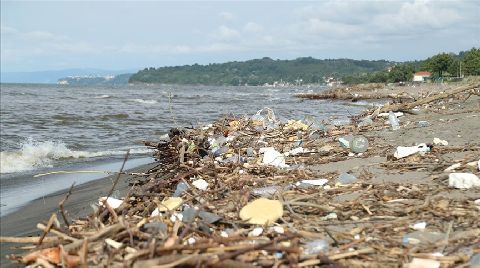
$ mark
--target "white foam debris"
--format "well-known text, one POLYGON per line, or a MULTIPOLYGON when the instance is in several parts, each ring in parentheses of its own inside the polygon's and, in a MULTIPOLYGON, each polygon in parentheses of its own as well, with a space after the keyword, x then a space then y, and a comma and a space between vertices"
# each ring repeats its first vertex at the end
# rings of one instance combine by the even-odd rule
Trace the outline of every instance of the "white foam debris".
POLYGON ((407 147, 401 146, 397 147, 397 148, 394 154, 394 157, 398 159, 402 158, 418 153, 423 154, 426 152, 430 151, 430 149, 425 143, 421 143, 416 146, 407 147))
POLYGON ((111 197, 100 197, 99 200, 99 205, 103 206, 103 201, 104 203, 106 199, 106 203, 112 208, 115 209, 119 207, 123 202, 123 200, 121 200, 111 197))
POLYGON ((454 188, 461 189, 468 189, 474 187, 480 187, 480 180, 475 174, 469 173, 452 173, 450 174, 449 175, 449 186, 454 188))
POLYGON ((193 185, 198 189, 202 190, 206 190, 207 189, 209 185, 208 182, 203 179, 199 179, 194 181, 193 180, 192 185, 193 185))
POLYGON ((438 145, 447 146, 449 144, 448 141, 440 139, 441 138, 436 138, 436 136, 433 140, 434 145, 438 145))
POLYGON ((418 222, 414 224, 409 227, 413 229, 416 230, 421 231, 425 230, 427 223, 425 222, 418 222))

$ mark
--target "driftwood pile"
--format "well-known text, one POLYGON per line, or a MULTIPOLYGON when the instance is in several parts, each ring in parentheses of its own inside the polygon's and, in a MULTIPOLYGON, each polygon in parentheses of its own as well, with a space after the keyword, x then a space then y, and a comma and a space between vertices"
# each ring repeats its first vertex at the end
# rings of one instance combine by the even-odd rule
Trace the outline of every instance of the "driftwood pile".
MULTIPOLYGON (((416 101, 424 99, 425 102, 429 102, 428 98, 432 92, 428 88, 432 88, 436 85, 416 85, 420 87, 424 86, 428 89, 421 90, 417 90, 414 94, 409 87, 397 87, 389 88, 383 84, 363 84, 365 85, 348 86, 338 87, 325 90, 320 92, 300 93, 295 95, 295 97, 303 99, 321 99, 348 100, 353 102, 363 100, 379 100, 386 99, 393 100, 397 102, 404 102, 412 104, 416 101)), ((462 91, 468 90, 477 87, 478 89, 478 82, 476 79, 472 82, 462 87, 457 88, 457 90, 462 91)), ((455 94, 459 92, 452 92, 449 94, 455 94)), ((438 98, 437 94, 433 94, 438 98)))
MULTIPOLYGON (((377 184, 370 182, 371 174, 365 172, 351 183, 339 184, 338 173, 311 169, 313 165, 340 161, 355 157, 360 159, 378 155, 386 156, 391 148, 377 146, 372 138, 367 152, 356 154, 339 145, 338 138, 344 135, 389 127, 382 124, 359 127, 352 125, 326 127, 317 123, 307 123, 299 121, 277 122, 271 110, 265 109, 252 118, 227 117, 210 125, 192 129, 172 129, 166 141, 145 142, 146 146, 155 148, 156 167, 137 177, 130 190, 118 205, 109 195, 101 202, 96 212, 85 219, 70 220, 61 208, 64 224, 60 224, 55 213, 47 223, 37 225, 43 232, 42 237, 9 238, 4 236, 1 241, 34 244, 23 248, 31 251, 21 256, 10 256, 12 261, 49 267, 59 265, 70 267, 82 266, 143 267, 394 267, 420 262, 444 267, 467 266, 470 259, 480 252, 480 204, 473 201, 458 201, 442 194, 450 190, 434 160, 446 152, 467 150, 463 148, 449 147, 435 148, 425 157, 420 159, 416 155, 397 160, 391 158, 382 166, 387 169, 401 171, 428 167, 436 181, 428 184, 389 183, 377 184), (274 209, 269 210, 261 205, 253 206, 253 215, 245 212, 248 205, 259 199, 272 204, 274 209)), ((465 166, 462 170, 479 173, 475 167, 465 166)), ((473 146, 468 149, 480 156, 479 146, 473 146)), ((455 94, 466 93, 461 89, 455 94)), ((69 201, 67 195, 62 204, 69 201)))

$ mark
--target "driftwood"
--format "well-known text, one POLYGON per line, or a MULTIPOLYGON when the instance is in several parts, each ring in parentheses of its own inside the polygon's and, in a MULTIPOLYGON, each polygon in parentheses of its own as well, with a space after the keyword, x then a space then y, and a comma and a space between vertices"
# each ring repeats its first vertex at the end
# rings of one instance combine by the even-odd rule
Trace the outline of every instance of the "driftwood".
POLYGON ((390 105, 386 105, 381 108, 378 112, 401 111, 405 111, 410 110, 418 106, 419 106, 443 99, 451 97, 453 95, 461 93, 475 89, 479 87, 480 83, 475 83, 463 86, 438 94, 427 97, 414 102, 408 103, 402 103, 390 105))

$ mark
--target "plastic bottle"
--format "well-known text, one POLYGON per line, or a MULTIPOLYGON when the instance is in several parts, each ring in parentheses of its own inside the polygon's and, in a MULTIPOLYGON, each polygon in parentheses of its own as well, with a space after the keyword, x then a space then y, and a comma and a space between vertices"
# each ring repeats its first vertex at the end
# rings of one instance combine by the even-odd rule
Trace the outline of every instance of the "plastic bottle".
POLYGON ((399 121, 396 115, 391 110, 389 113, 388 119, 389 117, 389 121, 392 127, 392 131, 393 129, 394 131, 400 129, 399 121))

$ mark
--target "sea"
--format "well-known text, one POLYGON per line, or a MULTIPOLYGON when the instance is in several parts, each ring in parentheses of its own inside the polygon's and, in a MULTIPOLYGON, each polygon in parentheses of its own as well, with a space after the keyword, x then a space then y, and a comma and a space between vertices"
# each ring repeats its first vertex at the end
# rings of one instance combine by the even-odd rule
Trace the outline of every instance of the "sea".
POLYGON ((320 86, 265 87, 188 86, 166 85, 79 86, 47 84, 1 84, 0 91, 0 215, 3 216, 16 210, 34 200, 61 190, 68 189, 72 183, 80 184, 107 176, 106 172, 118 171, 128 149, 131 153, 125 168, 131 168, 153 162, 152 151, 143 145, 143 141, 159 141, 172 127, 191 127, 206 125, 226 115, 244 116, 249 117, 261 109, 268 107, 273 110, 277 119, 281 121, 311 119, 328 121, 334 124, 343 124, 348 122, 348 117, 357 113, 371 104, 323 100, 303 100, 293 96, 298 93, 323 91, 326 87, 320 86), (54 174, 38 177, 34 175, 59 171, 74 172, 69 174, 54 174))

